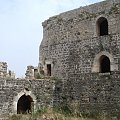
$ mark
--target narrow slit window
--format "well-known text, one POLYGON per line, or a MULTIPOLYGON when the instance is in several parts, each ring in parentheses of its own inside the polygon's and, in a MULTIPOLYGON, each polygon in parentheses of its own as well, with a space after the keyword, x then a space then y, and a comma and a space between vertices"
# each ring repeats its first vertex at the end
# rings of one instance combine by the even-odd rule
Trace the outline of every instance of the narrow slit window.
POLYGON ((51 64, 47 64, 47 75, 50 76, 51 76, 51 64))

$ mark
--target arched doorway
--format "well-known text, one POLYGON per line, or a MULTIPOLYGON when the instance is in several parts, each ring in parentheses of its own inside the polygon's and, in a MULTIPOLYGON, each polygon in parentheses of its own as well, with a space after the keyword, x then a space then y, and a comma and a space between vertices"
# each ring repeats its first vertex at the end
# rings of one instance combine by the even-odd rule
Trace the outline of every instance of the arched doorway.
POLYGON ((31 96, 27 95, 27 97, 25 94, 21 96, 18 101, 17 106, 17 114, 25 114, 33 112, 32 111, 32 109, 33 105, 32 107, 33 103, 33 98, 32 100, 31 96))
POLYGON ((97 28, 98 36, 108 35, 108 22, 106 18, 102 17, 98 19, 97 24, 97 28))
POLYGON ((104 55, 103 54, 100 58, 100 72, 103 73, 110 72, 110 61, 108 57, 104 55))

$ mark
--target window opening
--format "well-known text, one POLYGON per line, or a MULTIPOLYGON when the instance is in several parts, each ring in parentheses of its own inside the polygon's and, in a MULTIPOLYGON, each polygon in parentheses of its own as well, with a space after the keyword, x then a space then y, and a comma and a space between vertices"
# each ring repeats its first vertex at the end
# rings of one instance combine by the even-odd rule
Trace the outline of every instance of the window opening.
POLYGON ((100 57, 100 72, 103 73, 110 72, 110 61, 108 57, 104 55, 100 57))
POLYGON ((106 18, 103 17, 99 18, 99 19, 97 23, 97 28, 98 26, 97 30, 98 28, 98 34, 99 36, 108 35, 108 22, 106 18))
POLYGON ((47 75, 50 76, 51 76, 51 64, 47 64, 47 75))

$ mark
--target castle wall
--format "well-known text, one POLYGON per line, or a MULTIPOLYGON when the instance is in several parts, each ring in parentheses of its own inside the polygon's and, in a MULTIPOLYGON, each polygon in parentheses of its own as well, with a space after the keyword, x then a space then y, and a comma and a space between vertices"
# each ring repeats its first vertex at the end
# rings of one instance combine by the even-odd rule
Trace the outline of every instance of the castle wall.
POLYGON ((91 114, 98 113, 99 113, 112 116, 117 115, 119 116, 120 108, 119 109, 120 99, 120 90, 119 86, 120 82, 119 83, 120 78, 120 74, 115 74, 115 73, 111 75, 109 74, 94 73, 88 74, 83 73, 81 74, 75 74, 75 73, 69 75, 69 80, 68 80, 63 83, 58 83, 60 84, 56 86, 53 105, 56 106, 69 106, 67 107, 71 110, 77 110, 77 112, 86 113, 86 114, 93 113, 91 114))
POLYGON ((34 106, 34 110, 41 109, 42 106, 52 106, 53 102, 52 104, 53 99, 52 101, 53 96, 54 82, 49 80, 33 80, 17 79, 2 79, 1 77, 0 82, 0 112, 1 114, 5 113, 9 113, 16 114, 17 112, 17 105, 18 101, 22 95, 29 95, 33 100, 34 106))
MULTIPOLYGON (((120 39, 120 34, 116 34, 112 35, 96 37, 89 39, 75 41, 60 43, 62 44, 54 44, 49 46, 42 47, 41 52, 44 55, 40 57, 43 58, 43 57, 48 60, 52 61, 54 67, 52 69, 52 75, 61 78, 68 78, 68 74, 74 73, 78 73, 79 74, 83 73, 100 72, 98 71, 92 71, 94 68, 94 62, 97 55, 101 53, 101 55, 108 55, 109 59, 110 58, 108 54, 110 54, 112 60, 111 63, 111 71, 119 71, 120 69, 120 65, 119 67, 120 61, 120 39), (105 53, 107 54, 104 54, 105 53)), ((98 61, 99 63, 99 59, 98 57, 98 61)))
POLYGON ((120 4, 118 0, 113 1, 111 0, 110 1, 106 1, 88 6, 77 9, 52 17, 44 22, 43 25, 43 39, 40 46, 40 62, 45 68, 46 61, 50 61, 53 67, 52 68, 52 75, 54 76, 63 77, 63 78, 67 76, 68 71, 74 67, 78 70, 75 70, 80 73, 84 72, 88 73, 92 71, 93 62, 95 57, 99 52, 104 51, 109 52, 113 57, 114 61, 118 66, 119 56, 119 42, 120 38, 119 36, 120 30, 119 32, 120 26, 119 22, 120 16, 119 17, 120 10, 119 12, 120 4), (107 19, 108 23, 108 35, 106 36, 98 36, 97 29, 97 20, 102 17, 103 17, 107 19))
POLYGON ((55 43, 58 44, 62 42, 65 42, 74 41, 78 39, 83 40, 89 38, 95 37, 97 36, 96 29, 96 23, 99 17, 104 17, 108 20, 109 28, 109 34, 119 33, 119 27, 120 29, 119 20, 119 4, 120 2, 117 0, 109 0, 98 3, 88 6, 83 7, 73 10, 63 13, 62 13, 59 15, 52 17, 47 20, 43 22, 43 34, 44 32, 42 44, 44 46, 51 45, 55 43))
POLYGON ((119 106, 119 102, 120 98, 119 97, 120 91, 119 87, 120 73, 120 26, 120 0, 108 0, 88 6, 83 7, 70 11, 61 14, 50 18, 43 23, 43 39, 40 46, 40 62, 43 66, 43 70, 46 70, 46 63, 52 64, 51 75, 62 80, 60 83, 56 85, 54 93, 54 100, 53 105, 57 106, 66 104, 71 107, 72 102, 78 101, 79 105, 79 110, 83 112, 88 110, 88 112, 95 111, 105 112, 112 115, 117 114, 120 112, 119 106), (108 23, 108 34, 101 36, 98 33, 98 22, 99 18, 105 18, 108 23), (100 62, 100 56, 107 56, 110 61, 110 71, 106 73, 101 73, 100 62))

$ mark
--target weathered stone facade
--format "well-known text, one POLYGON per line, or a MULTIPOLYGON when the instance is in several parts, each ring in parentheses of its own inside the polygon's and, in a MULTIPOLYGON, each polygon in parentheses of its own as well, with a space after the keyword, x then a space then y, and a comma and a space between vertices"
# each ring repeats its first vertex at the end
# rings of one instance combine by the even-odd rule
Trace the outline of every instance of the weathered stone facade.
MULTIPOLYGON (((0 82, 0 114, 9 113, 15 114, 19 113, 19 109, 22 110, 23 113, 26 112, 27 109, 23 108, 26 106, 23 100, 21 103, 20 100, 23 96, 27 98, 27 97, 31 98, 31 102, 30 100, 27 101, 33 104, 33 110, 41 109, 41 107, 46 106, 53 106, 53 98, 54 82, 50 80, 34 80, 16 79, 2 79, 1 77, 0 82), (19 104, 20 106, 22 108, 19 108, 19 104)), ((24 99, 25 101, 28 99, 24 99)), ((31 106, 27 106, 27 108, 29 107, 31 106)), ((30 110, 32 109, 31 107, 30 110)))
POLYGON ((50 18, 43 23, 43 39, 40 46, 40 64, 42 65, 45 75, 52 76, 61 79, 60 86, 56 84, 53 105, 57 106, 64 103, 69 106, 70 106, 72 102, 77 101, 79 102, 79 111, 93 111, 105 112, 109 114, 116 114, 120 112, 120 86, 119 88, 120 82, 120 0, 107 0, 102 2, 72 10, 50 18))
POLYGON ((59 107, 68 106, 69 108, 76 107, 73 105, 77 104, 77 110, 81 112, 103 112, 107 114, 114 115, 119 115, 120 111, 120 0, 108 0, 99 3, 69 11, 56 16, 50 18, 43 23, 43 39, 40 46, 40 55, 39 68, 37 69, 32 66, 28 66, 26 74, 26 79, 13 79, 5 77, 6 78, 0 78, 0 113, 10 113, 14 114, 18 113, 30 113, 34 110, 41 109, 42 106, 52 106, 59 107), (41 73, 44 75, 44 79, 38 80, 35 80, 34 77, 36 71, 41 73), (46 78, 51 78, 49 79, 45 79, 46 78))

